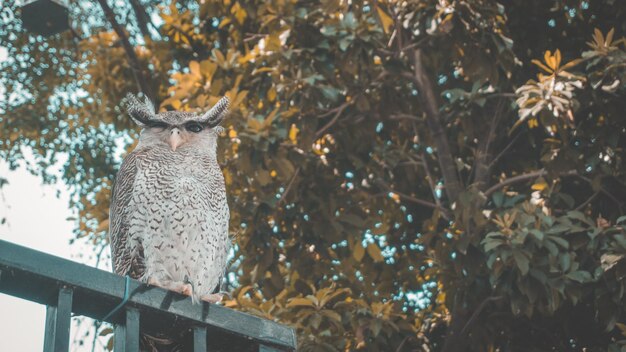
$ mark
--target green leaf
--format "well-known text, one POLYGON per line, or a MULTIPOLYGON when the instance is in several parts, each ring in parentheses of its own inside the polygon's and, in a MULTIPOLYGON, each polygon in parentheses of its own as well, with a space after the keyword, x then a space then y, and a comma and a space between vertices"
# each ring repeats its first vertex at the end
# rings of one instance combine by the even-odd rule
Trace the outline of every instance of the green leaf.
POLYGON ((546 231, 546 234, 556 234, 566 232, 570 230, 571 230, 570 226, 564 225, 562 224, 558 224, 550 228, 546 231))
POLYGON ((505 243, 505 241, 498 239, 485 239, 483 242, 485 251, 488 252, 496 248, 505 243))
POLYGON ((529 269, 529 260, 527 256, 525 255, 520 251, 513 251, 513 257, 517 265, 517 266, 520 271, 524 276, 528 273, 529 269))
POLYGON ((493 201, 495 206, 498 208, 502 207, 502 206, 504 202, 504 197, 505 197, 503 192, 495 192, 492 196, 493 201))
POLYGON ((538 241, 543 242, 544 238, 545 238, 545 234, 541 231, 537 229, 532 229, 529 231, 538 241))
POLYGON ((581 283, 585 283, 591 281, 592 277, 590 273, 585 271, 575 271, 567 274, 566 277, 570 279, 581 283))
POLYGON ((569 242, 566 240, 562 238, 554 236, 548 236, 548 240, 549 239, 562 247, 566 249, 570 248, 569 247, 569 242))

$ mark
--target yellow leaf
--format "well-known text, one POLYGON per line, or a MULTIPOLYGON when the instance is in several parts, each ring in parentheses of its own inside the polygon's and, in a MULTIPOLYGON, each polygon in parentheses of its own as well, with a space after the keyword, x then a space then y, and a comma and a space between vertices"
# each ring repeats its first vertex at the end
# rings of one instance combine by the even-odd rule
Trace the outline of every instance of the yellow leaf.
POLYGON ((553 71, 538 60, 534 59, 530 61, 536 65, 540 68, 548 73, 552 73, 553 71))
POLYGON ((212 53, 214 54, 217 62, 220 66, 224 66, 226 62, 226 60, 224 56, 220 50, 214 49, 212 53))
POLYGON ((559 49, 558 48, 555 52, 554 56, 555 64, 555 69, 559 67, 561 60, 562 59, 561 54, 559 49))
POLYGON ((380 6, 376 6, 377 10, 383 29, 385 33, 388 33, 393 25, 394 25, 394 21, 385 11, 380 8, 380 6))
POLYGON ((217 68, 217 66, 214 62, 207 60, 203 60, 205 61, 200 62, 200 70, 203 75, 209 80, 212 78, 217 68))
POLYGON ((304 298, 292 298, 287 305, 287 307, 292 307, 303 306, 314 307, 315 305, 311 300, 304 298))
POLYGON ((297 137, 300 130, 298 128, 295 124, 292 124, 289 131, 289 138, 290 140, 293 144, 297 144, 297 137))
POLYGON ((252 118, 248 118, 247 123, 248 127, 253 130, 257 132, 258 132, 262 129, 262 125, 256 118, 250 117, 252 118))
POLYGON ((247 12, 240 6, 239 2, 236 2, 231 9, 231 14, 233 14, 239 23, 239 24, 243 24, 244 21, 247 16, 247 12))
POLYGON ((605 46, 610 46, 612 42, 614 34, 614 28, 611 28, 611 29, 608 33, 605 40, 605 46))
POLYGON ((235 138, 237 137, 237 133, 234 129, 230 129, 228 133, 229 138, 235 138))
POLYGON ((109 227, 109 219, 107 219, 101 222, 100 223, 96 231, 97 232, 106 231, 109 227))
POLYGON ((375 261, 373 262, 382 262, 384 259, 381 252, 380 248, 376 245, 372 243, 370 243, 367 247, 367 252, 370 257, 375 261))
POLYGON ((220 23, 218 27, 220 29, 221 29, 231 23, 231 22, 230 18, 226 17, 220 22, 220 23))
POLYGON ((200 78, 202 77, 200 65, 197 61, 191 61, 189 64, 189 68, 192 75, 199 79, 200 78))
POLYGON ((536 183, 531 186, 531 189, 537 191, 542 191, 548 187, 548 184, 544 181, 543 180, 536 183))
POLYGON ((267 95, 267 97, 270 102, 271 102, 275 101, 277 93, 276 94, 276 90, 273 86, 268 90, 267 95))
POLYGON ((361 262, 365 252, 365 248, 359 243, 358 242, 355 246, 353 253, 353 255, 354 259, 358 262, 361 262))
POLYGON ((551 68, 553 71, 555 68, 555 66, 553 61, 554 59, 550 50, 547 50, 544 54, 544 61, 546 62, 547 66, 551 68))

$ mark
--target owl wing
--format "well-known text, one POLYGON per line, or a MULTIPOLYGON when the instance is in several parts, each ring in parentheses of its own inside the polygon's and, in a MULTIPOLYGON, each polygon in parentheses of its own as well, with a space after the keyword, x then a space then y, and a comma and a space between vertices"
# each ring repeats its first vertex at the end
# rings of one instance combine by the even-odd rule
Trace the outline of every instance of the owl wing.
POLYGON ((131 152, 124 160, 118 173, 113 187, 110 211, 110 229, 109 229, 113 268, 114 272, 120 275, 128 275, 136 279, 140 278, 145 270, 143 248, 140 242, 131 240, 132 235, 130 232, 130 215, 132 212, 132 196, 137 170, 138 158, 141 152, 131 152))

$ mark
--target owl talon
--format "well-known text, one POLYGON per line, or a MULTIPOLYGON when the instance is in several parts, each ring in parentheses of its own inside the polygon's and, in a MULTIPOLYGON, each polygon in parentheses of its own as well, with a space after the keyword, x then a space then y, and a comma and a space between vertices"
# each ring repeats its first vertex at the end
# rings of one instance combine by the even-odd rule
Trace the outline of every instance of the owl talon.
POLYGON ((147 285, 161 287, 165 288, 166 286, 163 284, 157 279, 153 277, 150 277, 147 282, 149 284, 147 285))
POLYGON ((214 294, 210 294, 202 296, 201 299, 206 302, 216 304, 214 303, 218 303, 222 301, 224 295, 220 293, 216 293, 214 294))
POLYGON ((193 288, 191 284, 187 283, 189 284, 186 284, 182 285, 180 292, 180 293, 184 295, 191 296, 193 292, 193 288))

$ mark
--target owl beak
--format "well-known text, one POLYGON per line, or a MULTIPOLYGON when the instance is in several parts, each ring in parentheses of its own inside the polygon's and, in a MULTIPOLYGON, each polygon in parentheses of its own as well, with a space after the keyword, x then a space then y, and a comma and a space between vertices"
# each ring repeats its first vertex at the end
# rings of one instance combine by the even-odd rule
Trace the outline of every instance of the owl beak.
POLYGON ((177 128, 173 128, 170 133, 169 143, 173 151, 177 151, 176 150, 182 143, 181 133, 179 129, 177 128))

